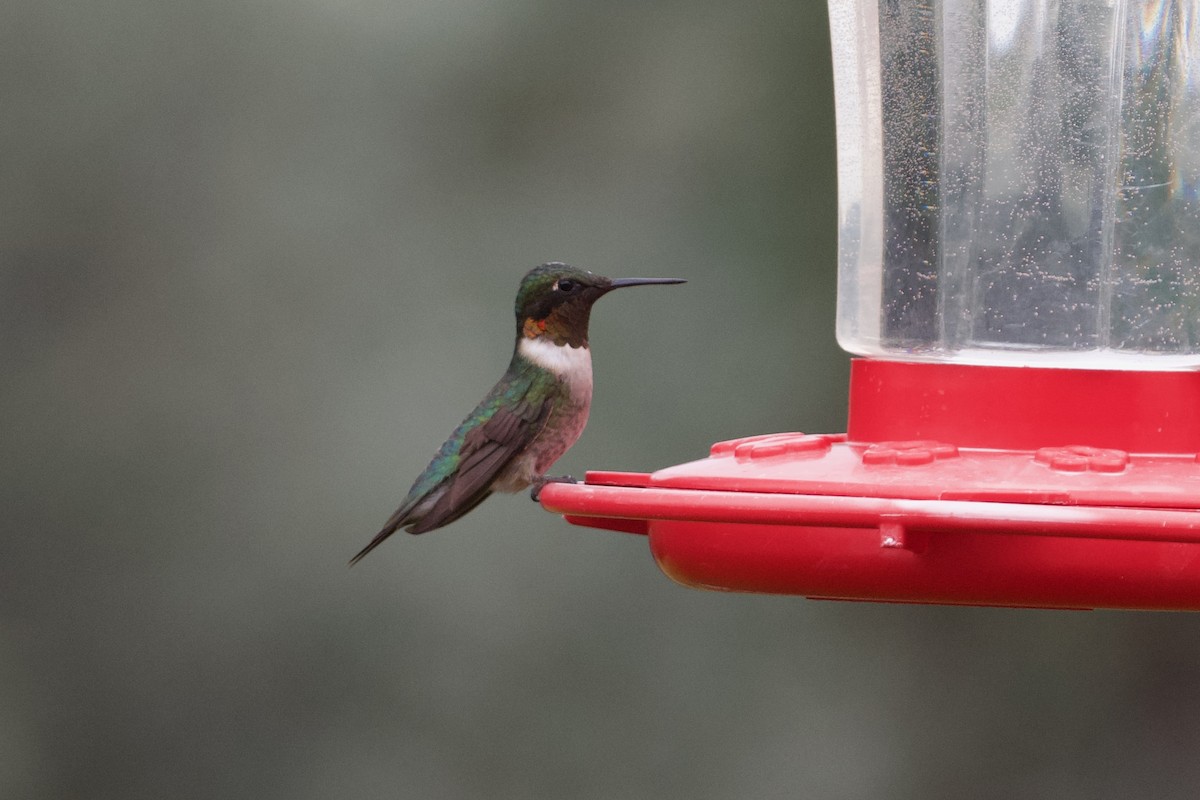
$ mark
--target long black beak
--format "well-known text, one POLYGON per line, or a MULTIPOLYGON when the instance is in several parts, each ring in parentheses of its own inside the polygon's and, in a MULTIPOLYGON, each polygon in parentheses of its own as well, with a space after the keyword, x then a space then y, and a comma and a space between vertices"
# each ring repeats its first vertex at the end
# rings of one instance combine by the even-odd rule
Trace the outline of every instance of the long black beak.
POLYGON ((686 283, 686 280, 673 278, 625 278, 612 280, 608 288, 613 289, 621 288, 631 286, 647 285, 666 284, 679 284, 686 283))

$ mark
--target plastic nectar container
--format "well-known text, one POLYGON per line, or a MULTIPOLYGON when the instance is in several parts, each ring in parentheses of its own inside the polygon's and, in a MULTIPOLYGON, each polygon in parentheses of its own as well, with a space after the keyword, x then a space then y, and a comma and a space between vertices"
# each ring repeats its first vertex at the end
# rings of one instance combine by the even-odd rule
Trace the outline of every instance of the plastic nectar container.
POLYGON ((872 0, 832 0, 829 5, 834 57, 838 138, 840 252, 837 339, 851 353, 889 358, 1110 369, 1187 369, 1200 365, 1200 13, 1197 2, 1119 0, 884 2, 872 0))

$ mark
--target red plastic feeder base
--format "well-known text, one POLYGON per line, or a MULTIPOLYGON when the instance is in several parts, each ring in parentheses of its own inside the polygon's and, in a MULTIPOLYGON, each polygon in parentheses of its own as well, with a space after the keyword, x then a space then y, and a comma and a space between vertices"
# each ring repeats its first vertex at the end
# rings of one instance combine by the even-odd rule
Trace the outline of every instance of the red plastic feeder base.
POLYGON ((852 364, 850 428, 847 435, 772 434, 717 443, 708 458, 647 474, 590 472, 586 484, 547 484, 540 496, 544 506, 575 524, 649 535, 653 557, 668 576, 685 585, 716 590, 803 595, 813 598, 1030 607, 1200 610, 1200 372, 1113 372, 891 362, 861 359, 852 364))

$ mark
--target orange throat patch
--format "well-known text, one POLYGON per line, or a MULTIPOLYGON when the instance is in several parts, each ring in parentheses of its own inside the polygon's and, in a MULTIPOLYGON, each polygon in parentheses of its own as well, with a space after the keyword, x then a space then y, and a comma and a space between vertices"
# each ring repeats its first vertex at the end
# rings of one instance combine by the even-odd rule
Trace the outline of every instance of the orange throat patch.
POLYGON ((531 317, 525 319, 523 327, 523 333, 526 338, 534 339, 546 334, 547 323, 545 319, 541 320, 536 320, 531 317))

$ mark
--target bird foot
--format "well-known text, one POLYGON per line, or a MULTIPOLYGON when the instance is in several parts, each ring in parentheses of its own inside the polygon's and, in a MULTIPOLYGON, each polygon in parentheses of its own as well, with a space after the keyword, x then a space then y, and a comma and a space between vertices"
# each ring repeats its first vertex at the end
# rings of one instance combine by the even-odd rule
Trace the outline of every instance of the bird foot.
POLYGON ((538 502, 540 493, 546 484, 551 483, 578 483, 578 480, 568 475, 553 477, 543 476, 533 482, 530 492, 531 501, 538 502))

